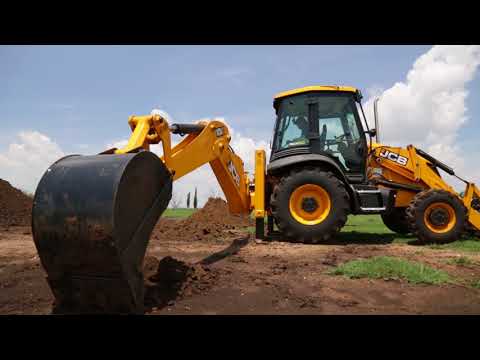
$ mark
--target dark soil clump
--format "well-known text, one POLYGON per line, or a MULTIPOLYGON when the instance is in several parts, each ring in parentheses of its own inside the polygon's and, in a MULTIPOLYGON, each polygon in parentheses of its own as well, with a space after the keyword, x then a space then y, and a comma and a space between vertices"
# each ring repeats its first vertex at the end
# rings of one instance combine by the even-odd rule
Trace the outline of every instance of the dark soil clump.
POLYGON ((21 191, 15 188, 7 181, 0 179, 0 226, 8 227, 9 226, 27 226, 31 224, 31 212, 33 200, 21 191))
POLYGON ((147 256, 144 261, 145 295, 145 306, 147 310, 173 305, 176 301, 195 294, 202 294, 212 287, 218 278, 218 274, 207 266, 199 264, 192 264, 178 260, 169 256, 165 257, 159 261, 154 256, 147 256))

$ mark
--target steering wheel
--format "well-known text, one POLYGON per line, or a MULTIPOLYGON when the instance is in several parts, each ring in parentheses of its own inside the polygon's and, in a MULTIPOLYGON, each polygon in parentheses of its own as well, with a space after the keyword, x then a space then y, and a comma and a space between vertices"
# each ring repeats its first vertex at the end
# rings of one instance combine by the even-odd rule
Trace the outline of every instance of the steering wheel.
POLYGON ((338 136, 335 136, 335 141, 344 141, 346 138, 346 134, 342 134, 338 136))

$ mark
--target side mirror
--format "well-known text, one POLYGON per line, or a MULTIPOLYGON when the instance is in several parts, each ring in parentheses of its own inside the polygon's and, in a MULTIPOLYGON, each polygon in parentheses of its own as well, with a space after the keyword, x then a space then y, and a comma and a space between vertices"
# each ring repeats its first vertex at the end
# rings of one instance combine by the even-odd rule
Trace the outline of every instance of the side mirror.
POLYGON ((374 128, 372 129, 368 129, 370 130, 365 132, 365 133, 370 135, 370 137, 375 137, 377 133, 376 129, 374 128))

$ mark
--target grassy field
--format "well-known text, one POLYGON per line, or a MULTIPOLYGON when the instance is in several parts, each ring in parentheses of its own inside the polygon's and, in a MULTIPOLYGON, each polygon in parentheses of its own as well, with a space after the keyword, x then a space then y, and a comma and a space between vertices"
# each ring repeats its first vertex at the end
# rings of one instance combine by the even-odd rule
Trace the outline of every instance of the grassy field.
POLYGON ((188 217, 193 214, 196 210, 197 209, 189 208, 181 208, 173 209, 169 208, 163 213, 162 217, 173 218, 184 218, 188 217))
MULTIPOLYGON (((414 245, 418 242, 413 236, 405 236, 399 235, 387 229, 379 215, 358 215, 349 217, 347 223, 342 230, 338 237, 342 241, 350 243, 380 244, 393 243, 402 243, 414 245)), ((449 249, 467 252, 480 252, 480 243, 479 239, 471 238, 473 239, 465 239, 448 244, 442 245, 429 245, 429 248, 438 250, 449 249)), ((169 218, 186 218, 192 214, 197 210, 190 208, 181 208, 177 209, 167 209, 162 216, 169 218)), ((256 228, 250 226, 247 230, 253 234, 256 228)))
POLYGON ((368 259, 359 259, 347 262, 340 265, 330 272, 332 275, 343 275, 352 278, 390 279, 403 279, 414 284, 433 284, 437 285, 452 281, 450 277, 446 272, 432 268, 422 263, 410 261, 399 258, 387 256, 379 256, 368 259))

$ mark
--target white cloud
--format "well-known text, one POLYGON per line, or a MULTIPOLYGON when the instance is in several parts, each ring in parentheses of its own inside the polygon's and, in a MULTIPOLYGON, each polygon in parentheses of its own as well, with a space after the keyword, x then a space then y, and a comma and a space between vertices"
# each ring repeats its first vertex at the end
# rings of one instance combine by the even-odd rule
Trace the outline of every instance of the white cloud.
POLYGON ((128 141, 128 139, 121 139, 123 140, 119 140, 111 142, 106 145, 105 149, 111 149, 115 148, 119 149, 124 147, 127 145, 128 141))
MULTIPOLYGON (((458 130, 469 121, 466 103, 468 95, 467 85, 474 77, 480 63, 480 46, 435 46, 416 60, 404 81, 395 83, 391 88, 383 91, 380 95, 381 99, 378 104, 380 123, 381 142, 388 145, 403 146, 412 144, 423 149, 447 164, 455 168, 456 172, 480 180, 474 170, 466 167, 462 153, 461 144, 458 140, 458 130)), ((365 104, 365 112, 369 122, 373 127, 373 96, 365 104)))
POLYGON ((25 131, 18 134, 18 142, 10 144, 7 150, 0 154, 0 178, 8 181, 14 186, 25 191, 33 192, 46 169, 55 161, 64 156, 64 154, 60 147, 48 137, 36 131, 25 131))

